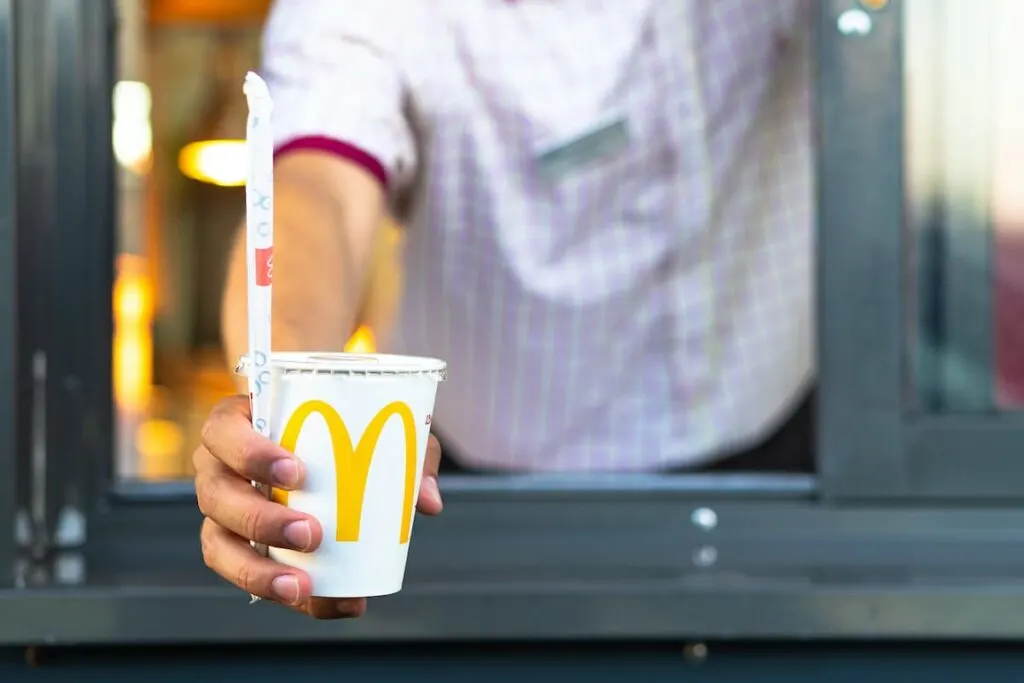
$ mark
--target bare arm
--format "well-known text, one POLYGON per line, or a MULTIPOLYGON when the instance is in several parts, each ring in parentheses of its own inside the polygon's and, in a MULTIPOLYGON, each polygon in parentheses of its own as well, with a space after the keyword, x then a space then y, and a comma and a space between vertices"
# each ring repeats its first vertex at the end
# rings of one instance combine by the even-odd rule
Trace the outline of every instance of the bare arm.
MULTIPOLYGON (((350 337, 367 296, 376 241, 381 232, 386 190, 400 196, 417 173, 416 138, 404 107, 410 91, 396 51, 412 24, 395 25, 394 16, 406 4, 398 0, 351 1, 293 0, 274 3, 264 29, 262 72, 274 101, 273 128, 275 147, 280 154, 275 165, 275 203, 272 347, 284 351, 340 351, 350 337)), ((222 332, 229 365, 247 348, 245 232, 241 230, 232 251, 222 305, 222 332)))
MULTIPOLYGON (((316 151, 296 151, 281 158, 275 166, 275 237, 272 337, 275 351, 341 351, 355 325, 368 280, 376 236, 384 213, 384 193, 379 181, 361 167, 338 156, 316 151)), ((222 305, 222 330, 229 364, 233 365, 247 348, 247 321, 245 234, 241 229, 232 250, 222 305)))

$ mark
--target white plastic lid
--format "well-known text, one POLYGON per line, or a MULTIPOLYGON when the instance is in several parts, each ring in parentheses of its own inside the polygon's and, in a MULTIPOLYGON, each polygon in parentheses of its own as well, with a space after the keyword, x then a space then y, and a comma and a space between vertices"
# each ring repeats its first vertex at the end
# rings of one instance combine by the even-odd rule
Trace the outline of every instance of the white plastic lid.
MULTIPOLYGON (((408 376, 412 375, 429 376, 438 381, 445 381, 447 377, 447 362, 432 358, 410 356, 379 354, 282 352, 271 354, 271 366, 286 373, 315 374, 337 374, 353 376, 408 376)), ((236 367, 236 374, 247 375, 252 363, 248 356, 243 356, 236 367)))

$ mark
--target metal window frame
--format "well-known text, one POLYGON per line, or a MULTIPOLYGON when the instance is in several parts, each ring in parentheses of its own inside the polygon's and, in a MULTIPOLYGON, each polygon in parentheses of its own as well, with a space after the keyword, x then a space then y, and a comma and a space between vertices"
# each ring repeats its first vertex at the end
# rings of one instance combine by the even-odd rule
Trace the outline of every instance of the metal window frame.
POLYGON ((317 623, 268 604, 247 605, 247 596, 224 585, 203 567, 196 536, 200 520, 187 482, 153 486, 112 481, 109 297, 112 274, 113 176, 109 151, 111 59, 101 51, 112 42, 113 4, 107 0, 21 0, 63 44, 52 70, 42 71, 40 89, 67 90, 69 73, 82 76, 60 101, 64 115, 89 123, 54 137, 55 178, 89 183, 92 191, 73 194, 72 210, 40 215, 42 232, 77 233, 73 247, 83 258, 61 262, 70 272, 43 274, 104 285, 57 289, 67 315, 39 333, 58 342, 74 332, 79 343, 59 367, 88 406, 68 397, 62 380, 48 394, 49 435, 65 431, 51 490, 66 501, 77 462, 93 473, 75 493, 89 525, 84 545, 56 550, 79 553, 85 573, 81 581, 31 590, 0 590, 0 643, 60 643, 390 640, 547 640, 677 638, 1020 638, 1024 632, 1019 616, 1024 608, 1024 510, 994 507, 989 497, 948 509, 913 496, 999 494, 986 476, 1013 480, 1014 467, 1005 457, 1023 433, 1001 418, 907 419, 902 404, 901 265, 902 164, 890 153, 901 144, 900 1, 875 15, 870 35, 839 39, 835 22, 854 0, 824 0, 820 16, 821 232, 822 476, 712 476, 446 477, 446 511, 440 518, 418 520, 405 591, 373 602, 366 618, 352 622, 317 623), (976 474, 988 457, 996 475, 976 474))
POLYGON ((14 527, 17 495, 16 463, 18 414, 16 366, 17 362, 17 239, 15 129, 14 41, 12 0, 0 0, 0 271, 3 275, 0 285, 0 472, 8 473, 0 483, 0 528, 8 530, 0 535, 0 587, 13 587, 16 551, 14 527))
POLYGON ((85 509, 98 490, 93 474, 110 468, 112 409, 110 400, 112 319, 111 312, 113 233, 109 230, 88 229, 90 225, 113 225, 113 182, 110 133, 112 104, 109 89, 114 73, 108 45, 115 28, 112 0, 82 3, 77 0, 11 0, 14 39, 13 66, 17 126, 12 148, 16 150, 18 303, 16 361, 19 427, 15 456, 17 544, 21 553, 15 568, 15 586, 45 585, 81 571, 81 559, 75 547, 83 540, 85 509))
MULTIPOLYGON (((905 13, 923 6, 895 0, 875 15, 868 35, 840 36, 837 18, 856 4, 837 0, 823 4, 819 66, 819 240, 821 399, 819 410, 823 489, 831 498, 871 500, 898 498, 1020 500, 1024 491, 1017 483, 1024 474, 1024 416, 991 410, 991 240, 988 195, 990 135, 986 130, 992 90, 961 68, 936 88, 935 74, 915 73, 910 96, 935 98, 947 121, 915 118, 915 125, 933 126, 933 131, 913 130, 920 140, 930 135, 946 146, 943 159, 927 158, 928 150, 911 149, 910 163, 970 169, 968 186, 960 179, 955 187, 940 175, 926 184, 907 176, 903 156, 893 151, 905 149, 904 45, 902 27, 905 13), (928 247, 939 231, 945 236, 933 270, 943 282, 943 298, 918 303, 941 321, 942 350, 926 355, 929 332, 936 329, 907 305, 923 288, 907 280, 907 266, 921 266, 908 256, 928 247), (923 370, 933 374, 936 386, 924 387, 912 377, 923 370), (982 142, 970 147, 949 143, 955 135, 982 142), (932 390, 947 397, 939 406, 930 397, 932 390), (906 200, 908 186, 918 195, 906 200)), ((949 2, 931 5, 940 20, 956 27, 959 57, 984 61, 989 16, 978 6, 949 2)), ((924 45, 949 35, 934 35, 939 22, 915 21, 914 29, 924 45)))
POLYGON ((130 511, 111 516, 88 544, 89 586, 1 594, 0 643, 110 643, 400 641, 445 641, 705 639, 1019 639, 1024 631, 1019 615, 1024 605, 1023 509, 822 505, 809 480, 770 478, 776 489, 757 494, 741 474, 732 478, 636 477, 596 486, 593 478, 514 481, 518 490, 505 479, 458 479, 443 517, 418 520, 405 591, 372 601, 368 615, 357 621, 319 623, 270 604, 249 605, 247 596, 222 584, 202 567, 194 534, 199 521, 191 506, 170 504, 182 492, 167 488, 164 501, 153 501, 151 491, 121 493, 130 511))

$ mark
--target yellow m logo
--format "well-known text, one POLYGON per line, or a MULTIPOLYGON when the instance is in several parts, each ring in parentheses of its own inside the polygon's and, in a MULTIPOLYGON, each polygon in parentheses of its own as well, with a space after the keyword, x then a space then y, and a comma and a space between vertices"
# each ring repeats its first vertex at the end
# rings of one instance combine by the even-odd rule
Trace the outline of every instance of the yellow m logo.
MULTIPOLYGON (((326 423, 332 443, 335 472, 337 503, 336 540, 340 542, 354 542, 359 540, 362 512, 369 471, 382 430, 393 415, 400 418, 404 427, 405 459, 403 503, 399 540, 400 545, 409 543, 413 513, 417 456, 417 445, 415 419, 410 408, 406 403, 398 401, 388 404, 373 417, 357 445, 353 446, 352 440, 344 421, 335 409, 324 401, 314 400, 301 404, 288 420, 282 433, 280 445, 293 453, 307 418, 318 413, 326 423)), ((289 492, 275 489, 272 497, 278 502, 287 505, 289 492)))

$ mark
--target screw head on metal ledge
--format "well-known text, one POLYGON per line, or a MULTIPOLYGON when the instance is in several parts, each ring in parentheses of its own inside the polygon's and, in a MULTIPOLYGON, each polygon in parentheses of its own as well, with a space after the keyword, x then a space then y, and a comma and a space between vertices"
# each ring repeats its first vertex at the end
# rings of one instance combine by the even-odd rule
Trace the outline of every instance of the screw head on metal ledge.
POLYGON ((691 515, 691 521, 694 526, 702 530, 709 531, 713 529, 717 526, 718 520, 717 515, 713 509, 705 507, 701 507, 694 510, 691 515))

